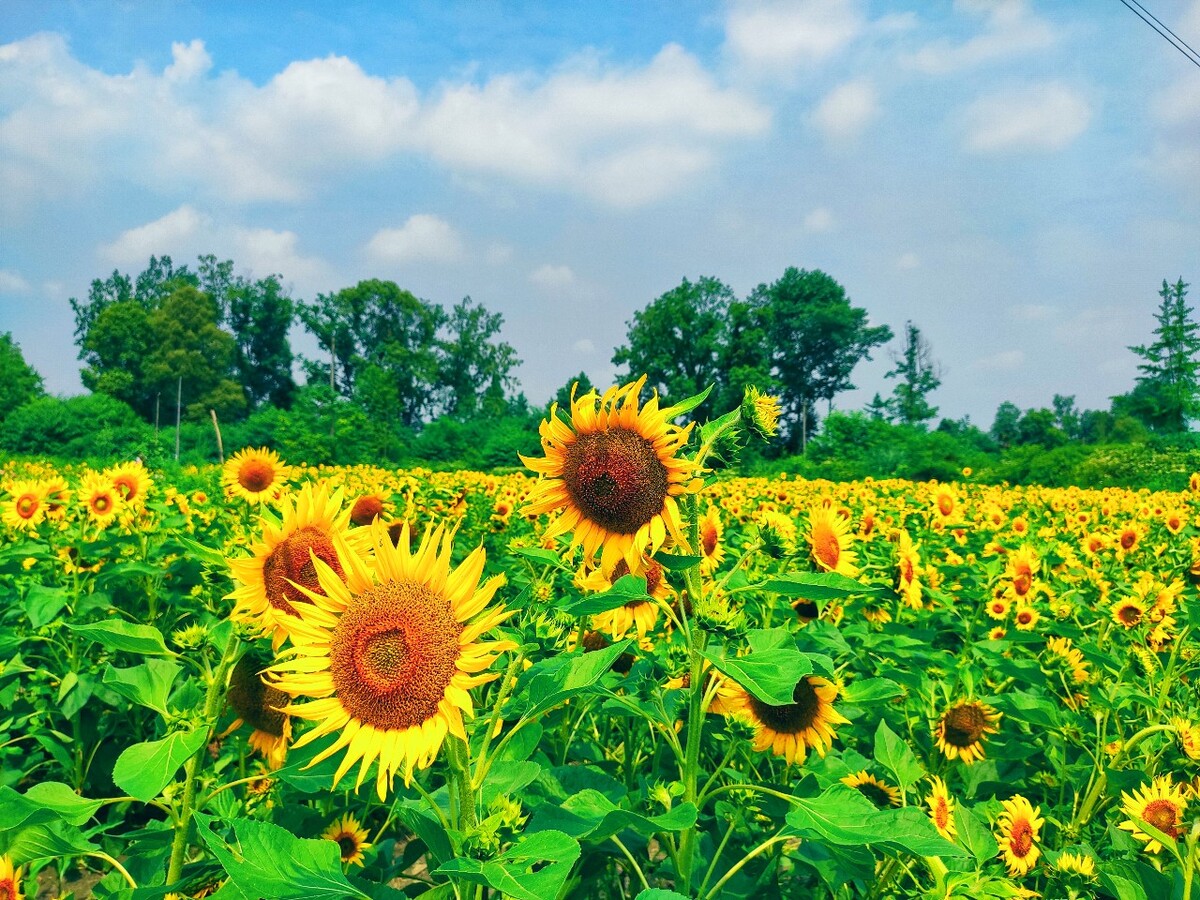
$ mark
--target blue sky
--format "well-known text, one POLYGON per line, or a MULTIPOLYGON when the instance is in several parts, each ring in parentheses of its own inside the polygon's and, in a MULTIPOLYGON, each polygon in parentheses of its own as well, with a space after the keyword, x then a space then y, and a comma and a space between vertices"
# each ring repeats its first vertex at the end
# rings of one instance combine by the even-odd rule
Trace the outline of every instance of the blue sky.
MULTIPOLYGON (((505 317, 504 335, 524 361, 517 374, 528 397, 540 403, 582 368, 599 384, 612 379, 611 356, 634 312, 687 277, 718 276, 742 296, 792 266, 824 270, 844 284, 852 301, 898 333, 909 318, 928 336, 943 372, 939 412, 988 426, 999 402, 1048 407, 1054 393, 1074 394, 1082 407, 1102 407, 1133 384, 1137 362, 1126 346, 1149 340, 1160 281, 1184 277, 1200 302, 1200 72, 1118 2, 859 2, 389 3, 55 2, 6 0, 0 20, 0 331, 11 331, 53 393, 81 392, 68 300, 116 268, 136 275, 154 253, 185 263, 211 251, 254 278, 278 272, 298 299, 380 276, 448 308, 467 294, 505 317)), ((1200 47, 1200 0, 1158 0, 1144 4, 1194 46, 1200 47)), ((854 372, 859 389, 836 398, 848 410, 889 389, 887 348, 854 372)), ((307 335, 296 334, 298 351, 315 352, 307 335)))

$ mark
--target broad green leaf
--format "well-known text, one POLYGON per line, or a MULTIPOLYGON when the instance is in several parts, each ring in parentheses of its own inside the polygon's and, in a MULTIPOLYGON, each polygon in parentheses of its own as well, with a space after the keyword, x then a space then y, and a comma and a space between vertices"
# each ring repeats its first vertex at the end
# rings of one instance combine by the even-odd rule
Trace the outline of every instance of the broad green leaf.
POLYGON ((481 788, 481 801, 484 806, 488 806, 497 796, 517 794, 535 780, 543 772, 543 767, 537 762, 496 760, 489 768, 487 776, 481 788))
POLYGON ((64 589, 56 587, 47 587, 39 584, 35 584, 30 587, 25 599, 24 606, 27 618, 34 629, 39 629, 53 621, 67 604, 69 599, 64 589))
POLYGON ((578 842, 564 833, 556 831, 544 831, 529 835, 505 852, 486 862, 467 857, 449 860, 436 870, 436 874, 453 875, 474 883, 488 886, 518 900, 546 900, 559 895, 581 851, 578 842), (531 867, 541 864, 540 868, 533 872, 531 867))
POLYGON ((619 807, 599 791, 587 789, 572 795, 558 807, 547 804, 539 808, 527 831, 535 833, 544 830, 560 830, 579 840, 600 842, 629 828, 646 838, 658 832, 677 832, 695 825, 697 815, 696 807, 691 803, 684 803, 661 815, 649 816, 619 807))
POLYGON ((620 655, 633 643, 630 638, 615 643, 606 649, 590 652, 564 654, 534 666, 525 675, 523 696, 519 699, 528 705, 522 714, 525 719, 556 707, 564 701, 593 687, 610 668, 620 655))
POLYGON ((132 623, 119 620, 112 620, 86 625, 68 625, 67 627, 84 637, 96 641, 106 648, 144 655, 169 655, 162 634, 158 629, 151 626, 132 623))
POLYGON ((881 718, 877 727, 874 740, 874 757, 877 762, 889 770, 896 777, 902 793, 925 774, 925 768, 917 759, 910 746, 892 731, 885 720, 881 718))
POLYGON ((955 833, 958 841, 978 863, 982 864, 995 857, 998 851, 998 845, 994 837, 979 817, 969 808, 958 802, 955 808, 955 833))
POLYGON ((227 564, 224 554, 219 550, 205 546, 191 539, 179 534, 174 534, 172 538, 180 544, 195 558, 215 569, 224 569, 227 564))
POLYGON ((37 824, 31 824, 12 830, 0 830, 0 853, 9 856, 14 865, 21 865, 42 860, 96 853, 100 848, 89 840, 77 826, 61 821, 54 821, 37 824))
POLYGON ((116 760, 113 771, 113 779, 116 785, 132 796, 145 802, 153 800, 173 779, 180 766, 206 743, 208 732, 206 728, 175 732, 160 740, 135 744, 125 749, 116 760))
POLYGON ((559 568, 564 568, 564 565, 558 553, 542 548, 529 548, 515 548, 513 552, 519 555, 527 558, 539 563, 552 566, 559 568))
POLYGON ((338 844, 334 841, 298 838, 280 826, 269 823, 239 818, 233 820, 234 844, 229 845, 211 829, 211 824, 226 825, 224 820, 198 812, 194 813, 200 837, 221 863, 230 879, 249 897, 266 897, 288 900, 306 898, 325 898, 341 900, 349 896, 370 900, 369 895, 354 887, 343 874, 338 844))
POLYGON ((796 642, 790 630, 784 626, 779 626, 772 628, 757 628, 748 630, 746 636, 747 642, 751 652, 757 652, 780 649, 796 649, 796 642))
POLYGON ((0 788, 0 832, 25 824, 33 824, 60 819, 72 825, 82 825, 91 819, 97 809, 103 805, 102 801, 89 800, 78 795, 68 785, 58 782, 43 782, 33 786, 23 795, 6 786, 0 788))
POLYGON ((727 657, 707 652, 703 655, 717 669, 734 680, 761 702, 774 706, 785 706, 793 703, 795 690, 801 678, 811 673, 813 669, 811 660, 797 650, 782 648, 751 653, 741 657, 727 657))
POLYGON ((167 700, 175 679, 183 668, 170 660, 151 659, 140 665, 128 668, 118 668, 108 665, 101 682, 117 693, 141 705, 157 711, 164 717, 168 715, 167 700))
POLYGON ((641 891, 633 900, 691 900, 685 895, 671 890, 656 888, 652 888, 641 891))
POLYGON ((858 791, 838 783, 815 798, 792 798, 792 806, 786 817, 787 823, 803 837, 814 838, 843 846, 871 846, 896 854, 905 853, 920 856, 959 857, 967 855, 965 851, 941 837, 923 810, 913 807, 880 810, 858 791))
POLYGON ((703 403, 712 392, 714 385, 711 384, 701 392, 659 411, 665 421, 670 421, 688 413, 703 403))
POLYGON ((904 696, 905 688, 888 678, 877 677, 862 679, 852 682, 843 689, 841 696, 846 703, 871 704, 904 696))
POLYGON ((627 604, 649 600, 646 578, 640 576, 626 575, 618 579, 609 590, 602 593, 589 595, 565 604, 561 607, 562 611, 570 615, 577 616, 594 615, 612 610, 627 604))
POLYGON ((440 820, 431 813, 425 801, 405 801, 396 805, 395 810, 397 818, 407 829, 416 834, 428 849, 435 863, 440 864, 451 859, 454 855, 451 840, 440 820))
POLYGON ((802 598, 813 601, 825 601, 833 599, 839 599, 853 595, 874 595, 886 593, 888 589, 882 585, 864 584, 852 578, 833 572, 827 573, 791 573, 781 577, 769 579, 758 586, 763 590, 802 598))
POLYGON ((703 556, 676 555, 665 552, 660 552, 653 557, 665 569, 669 571, 684 571, 698 564, 703 560, 703 556))
POLYGON ((987 702, 1006 715, 1016 720, 1023 721, 1035 726, 1057 728, 1060 724, 1060 707, 1049 699, 1025 692, 1011 692, 997 697, 989 698, 987 702))

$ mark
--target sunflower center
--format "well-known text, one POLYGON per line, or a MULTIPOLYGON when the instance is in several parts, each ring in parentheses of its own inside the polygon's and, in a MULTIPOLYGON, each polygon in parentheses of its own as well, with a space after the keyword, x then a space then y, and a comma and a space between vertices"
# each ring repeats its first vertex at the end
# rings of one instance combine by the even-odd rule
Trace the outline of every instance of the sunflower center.
POLYGON ((1123 625, 1128 626, 1132 626, 1138 624, 1141 619, 1141 610, 1132 604, 1122 605, 1118 612, 1118 617, 1123 625))
POLYGON ((954 511, 954 498, 943 494, 938 497, 937 503, 938 509, 942 516, 947 517, 954 511))
POLYGON ((330 671, 338 699, 352 717, 379 730, 401 730, 417 726, 434 716, 456 671, 462 625, 455 618, 449 600, 422 584, 404 581, 390 581, 357 595, 334 629, 330 649, 330 671))
POLYGON ((793 694, 793 703, 781 706, 771 706, 750 695, 750 705, 757 719, 765 726, 778 733, 797 734, 803 732, 813 725, 818 718, 820 701, 815 689, 806 678, 802 678, 795 687, 793 694))
POLYGON ((100 513, 105 513, 110 509, 111 503, 110 498, 106 495, 99 495, 93 499, 93 508, 100 513))
POLYGON ((119 477, 114 480, 114 487, 119 490, 123 497, 127 500, 133 499, 137 494, 137 485, 131 478, 119 477))
POLYGON ((357 854, 359 848, 358 843, 353 835, 343 833, 336 838, 340 853, 341 860, 346 863, 357 854))
POLYGON ((589 519, 618 534, 633 534, 662 512, 669 487, 668 472, 649 441, 637 432, 622 427, 605 431, 578 435, 575 441, 566 448, 562 478, 573 504, 589 519))
POLYGON ((35 496, 27 495, 23 495, 17 501, 16 506, 18 515, 22 518, 32 518, 38 508, 38 501, 35 496))
POLYGON ((706 524, 702 524, 701 529, 701 544, 704 555, 711 558, 714 554, 718 545, 718 536, 716 528, 706 524))
POLYGON ((1014 578, 1013 585, 1015 593, 1019 596, 1025 596, 1029 591, 1032 585, 1032 579, 1030 574, 1022 572, 1014 578))
POLYGON ((1019 858, 1026 857, 1033 847, 1033 837, 1030 823, 1025 819, 1021 818, 1013 822, 1010 833, 1009 842, 1009 848, 1012 854, 1019 858))
POLYGON ((934 807, 934 815, 936 827, 941 830, 945 830, 948 826, 950 822, 950 811, 949 806, 943 798, 937 798, 934 807))
POLYGON ((13 900, 17 896, 14 880, 7 878, 0 882, 0 900, 13 900))
POLYGON ((977 743, 983 735, 987 722, 986 715, 982 709, 974 705, 961 705, 953 708, 946 713, 943 721, 945 742, 960 748, 970 747, 977 743))
POLYGON ((228 701, 240 718, 256 730, 277 737, 282 737, 287 716, 278 709, 284 706, 291 700, 285 693, 263 682, 258 673, 263 667, 260 660, 250 655, 242 657, 234 668, 228 693, 228 701))
POLYGON ((238 470, 238 483, 246 490, 253 493, 259 493, 264 491, 274 483, 276 475, 275 467, 268 461, 259 459, 247 459, 238 470))
POLYGON ((1171 837, 1177 837, 1180 830, 1176 828, 1177 823, 1178 811, 1174 803, 1165 799, 1157 799, 1148 803, 1141 815, 1143 821, 1171 837))
POLYGON ((856 789, 874 804, 877 808, 886 808, 892 805, 892 797, 890 793, 879 785, 872 782, 864 782, 859 784, 855 785, 856 789))
POLYGON ((380 497, 373 495, 369 495, 358 498, 352 509, 350 519, 352 524, 356 526, 364 526, 368 525, 383 512, 383 504, 380 497))
POLYGON ((295 585, 299 585, 313 592, 323 594, 312 558, 313 554, 331 567, 338 576, 344 580, 344 573, 330 537, 320 528, 310 525, 299 529, 279 543, 263 562, 263 577, 266 596, 272 606, 290 615, 297 615, 292 604, 312 602, 295 585))
POLYGON ((827 570, 836 569, 841 551, 840 543, 837 534, 833 528, 824 523, 813 527, 811 538, 812 544, 812 555, 821 567, 827 570))
POLYGON ((1129 531, 1125 531, 1121 534, 1120 541, 1122 548, 1128 550, 1132 548, 1136 542, 1137 538, 1136 533, 1129 531))

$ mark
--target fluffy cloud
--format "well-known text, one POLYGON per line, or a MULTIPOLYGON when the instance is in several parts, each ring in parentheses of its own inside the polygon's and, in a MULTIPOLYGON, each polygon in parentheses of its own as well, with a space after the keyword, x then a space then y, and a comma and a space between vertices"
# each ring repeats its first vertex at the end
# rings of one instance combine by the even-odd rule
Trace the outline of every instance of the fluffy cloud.
POLYGON ((967 131, 965 145, 968 150, 985 153, 1032 150, 1058 150, 1067 146, 1087 128, 1092 116, 1091 106, 1077 90, 1057 81, 1048 81, 1010 88, 979 97, 968 106, 965 115, 967 131))
POLYGON ((766 3, 737 1, 730 5, 725 24, 725 51, 737 65, 759 74, 790 74, 796 70, 829 59, 863 32, 865 21, 856 4, 847 0, 776 0, 766 3))
POLYGON ((7 269, 0 269, 0 293, 24 293, 29 291, 30 286, 27 280, 18 273, 7 269))
POLYGON ((404 263, 420 261, 446 263, 461 259, 464 253, 463 243, 456 229, 443 219, 429 214, 417 214, 408 218, 402 227, 379 230, 366 245, 366 252, 375 259, 383 262, 404 263))
POLYGON ((547 290, 561 290, 571 286, 575 283, 575 276, 572 270, 566 265, 543 264, 530 273, 529 280, 537 286, 547 290))
POLYGON ((870 79, 860 78, 842 84, 830 91, 821 101, 812 114, 812 121, 827 138, 837 140, 852 139, 858 137, 879 113, 877 92, 870 79))
POLYGON ((915 252, 905 252, 898 257, 896 263, 897 268, 901 270, 913 270, 920 267, 921 263, 920 257, 915 252))
POLYGON ((985 20, 981 33, 961 43, 938 41, 927 44, 915 53, 901 58, 902 64, 927 74, 938 75, 950 74, 1014 56, 1049 48, 1057 41, 1057 35, 1048 22, 1031 12, 1025 0, 961 0, 955 5, 962 11, 985 20))
POLYGON ((827 208, 821 207, 817 207, 807 214, 803 222, 803 227, 806 232, 811 233, 821 233, 826 232, 832 229, 834 225, 834 220, 831 212, 827 208))

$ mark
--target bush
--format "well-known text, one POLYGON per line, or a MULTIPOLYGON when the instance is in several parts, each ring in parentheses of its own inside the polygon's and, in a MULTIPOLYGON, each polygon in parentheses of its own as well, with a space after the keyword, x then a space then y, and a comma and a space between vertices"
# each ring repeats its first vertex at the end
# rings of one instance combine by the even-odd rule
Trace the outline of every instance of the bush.
POLYGON ((46 397, 36 399, 15 409, 5 420, 5 426, 0 436, 0 446, 12 453, 80 458, 108 461, 148 456, 154 444, 153 429, 144 423, 127 404, 103 394, 93 394, 66 398, 46 397))

